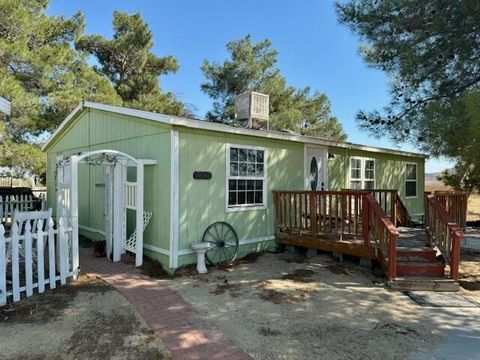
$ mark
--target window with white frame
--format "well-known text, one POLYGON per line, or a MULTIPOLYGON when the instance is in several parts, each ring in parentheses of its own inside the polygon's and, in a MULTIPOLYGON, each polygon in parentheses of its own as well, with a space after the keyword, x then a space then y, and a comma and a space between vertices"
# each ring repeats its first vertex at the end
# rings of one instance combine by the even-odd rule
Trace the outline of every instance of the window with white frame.
POLYGON ((229 208, 243 207, 256 207, 264 205, 264 195, 266 183, 265 149, 259 148, 236 146, 231 145, 228 149, 227 176, 228 187, 227 191, 228 205, 229 208))
POLYGON ((405 166, 405 196, 408 197, 416 197, 417 195, 417 164, 415 163, 406 163, 405 166))
POLYGON ((356 157, 352 157, 350 160, 350 189, 375 189, 375 160, 371 159, 356 157))

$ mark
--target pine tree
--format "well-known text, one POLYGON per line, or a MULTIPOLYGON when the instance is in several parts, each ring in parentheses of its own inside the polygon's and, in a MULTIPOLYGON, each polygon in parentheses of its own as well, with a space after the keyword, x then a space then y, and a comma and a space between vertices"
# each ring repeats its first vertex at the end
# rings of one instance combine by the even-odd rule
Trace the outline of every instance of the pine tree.
POLYGON ((186 111, 184 104, 177 99, 172 93, 163 93, 160 88, 159 77, 168 74, 175 73, 179 67, 177 60, 173 56, 158 57, 151 52, 153 45, 153 35, 139 13, 131 15, 121 12, 115 11, 113 18, 113 28, 114 32, 113 39, 109 40, 99 35, 82 36, 76 43, 76 48, 95 56, 100 66, 94 67, 99 73, 109 78, 125 106, 150 111, 175 115, 184 115, 186 111))
POLYGON ((55 129, 69 112, 83 99, 118 104, 120 100, 107 78, 100 76, 88 66, 85 58, 75 51, 72 44, 84 28, 83 16, 79 13, 70 18, 58 16, 50 16, 45 12, 49 4, 49 0, 2 0, 0 4, 0 96, 12 101, 12 112, 8 120, 0 123, 0 166, 12 167, 19 173, 31 173, 42 174, 45 170, 45 161, 39 149, 39 144, 47 133, 55 129))
MULTIPOLYGON (((410 141, 421 149, 435 156, 444 156, 458 160, 455 174, 447 173, 445 178, 451 184, 461 188, 462 181, 456 180, 470 178, 468 189, 472 189, 472 181, 480 179, 480 76, 480 2, 476 0, 426 0, 418 1, 408 0, 388 1, 366 0, 351 0, 336 4, 340 22, 348 26, 361 37, 362 43, 360 50, 365 60, 371 67, 385 71, 391 77, 391 102, 385 108, 372 111, 360 111, 357 116, 360 125, 379 137, 385 135, 398 142, 410 141)), ((480 181, 473 188, 480 189, 480 181)))

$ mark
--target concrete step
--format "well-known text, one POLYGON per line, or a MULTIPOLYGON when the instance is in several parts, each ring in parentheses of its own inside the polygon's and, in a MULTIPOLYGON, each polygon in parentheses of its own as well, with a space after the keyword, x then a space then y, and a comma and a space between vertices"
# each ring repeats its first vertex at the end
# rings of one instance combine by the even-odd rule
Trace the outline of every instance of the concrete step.
POLYGON ((397 261, 396 267, 398 268, 396 272, 397 276, 439 276, 443 277, 445 274, 445 265, 441 262, 415 261, 397 261))
POLYGON ((431 262, 435 262, 437 259, 437 255, 435 250, 427 247, 421 248, 397 248, 397 261, 405 261, 403 262, 411 261, 418 261, 425 260, 431 262))
POLYGON ((394 280, 389 281, 389 286, 393 289, 401 291, 410 291, 414 290, 423 291, 454 292, 459 290, 459 283, 451 279, 447 279, 443 277, 431 277, 415 276, 413 277, 399 277, 394 280))

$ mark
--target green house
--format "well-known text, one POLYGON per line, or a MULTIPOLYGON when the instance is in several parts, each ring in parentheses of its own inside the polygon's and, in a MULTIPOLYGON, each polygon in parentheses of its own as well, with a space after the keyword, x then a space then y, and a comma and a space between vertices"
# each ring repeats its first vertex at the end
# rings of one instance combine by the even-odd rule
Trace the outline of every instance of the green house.
POLYGON ((161 262, 169 270, 197 261, 190 245, 200 241, 209 224, 220 221, 229 223, 238 235, 240 256, 249 252, 265 249, 275 244, 274 204, 272 190, 287 190, 394 189, 411 216, 422 216, 424 209, 424 175, 425 155, 279 132, 242 128, 89 102, 83 102, 69 115, 44 146, 48 159, 47 167, 48 205, 54 209, 58 208, 59 178, 59 165, 62 159, 83 154, 106 154, 100 161, 80 162, 74 176, 78 178, 76 200, 78 204, 78 227, 80 234, 95 239, 105 239, 107 233, 115 235, 113 218, 124 217, 122 238, 129 238, 141 219, 120 203, 112 200, 112 194, 124 193, 123 204, 129 195, 123 187, 138 180, 139 173, 130 168, 125 171, 123 182, 112 182, 114 188, 106 186, 111 173, 103 166, 111 154, 123 154, 124 165, 136 159, 143 159, 134 163, 143 165, 143 210, 152 214, 143 234, 143 250, 146 255, 161 262))

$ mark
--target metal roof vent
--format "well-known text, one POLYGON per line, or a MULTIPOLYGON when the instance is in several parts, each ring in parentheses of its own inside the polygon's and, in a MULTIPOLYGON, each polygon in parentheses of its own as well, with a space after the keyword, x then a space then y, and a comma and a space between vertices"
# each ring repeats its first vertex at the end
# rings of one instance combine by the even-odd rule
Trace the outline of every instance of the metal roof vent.
POLYGON ((234 122, 237 126, 247 128, 259 130, 268 130, 269 126, 269 95, 251 91, 245 92, 247 93, 240 94, 235 97, 235 118, 234 122))

